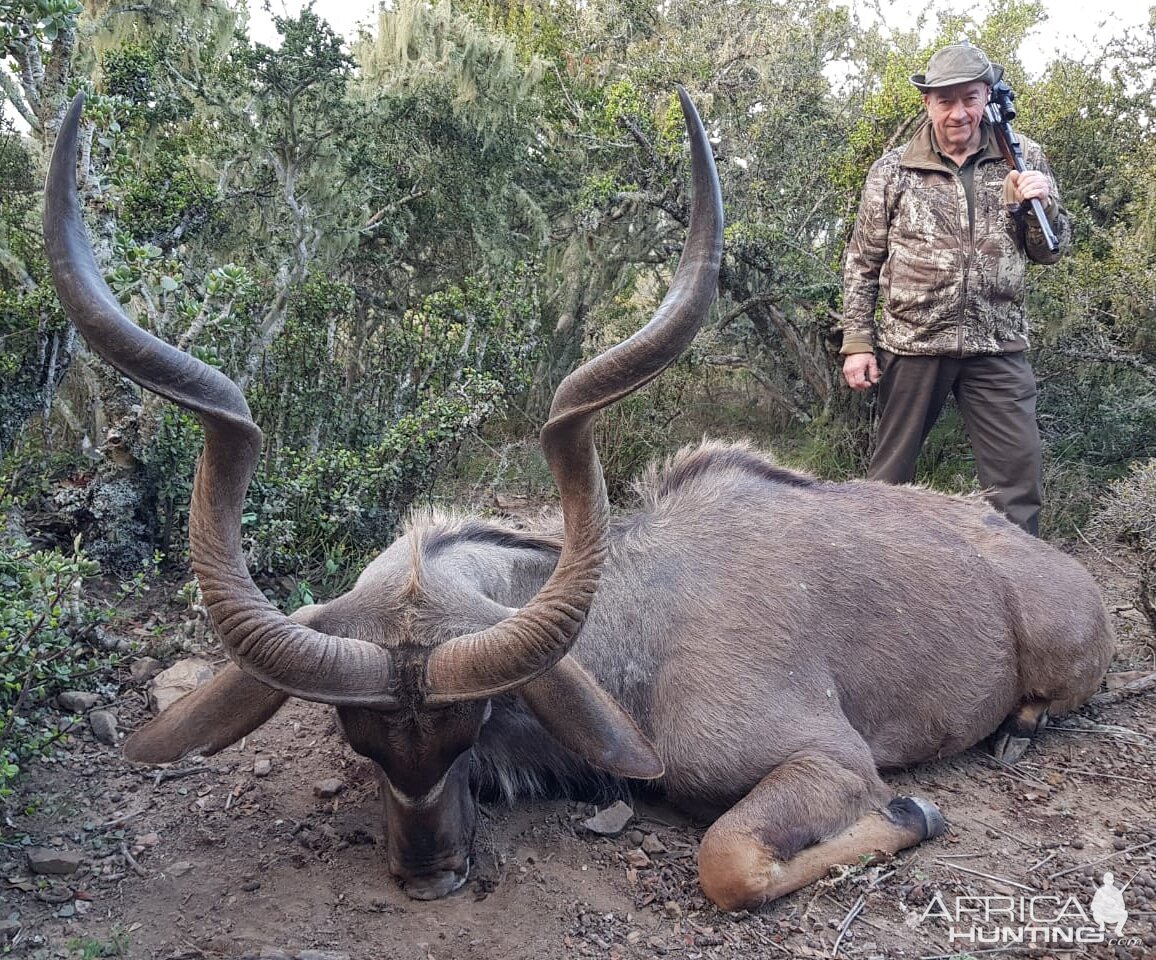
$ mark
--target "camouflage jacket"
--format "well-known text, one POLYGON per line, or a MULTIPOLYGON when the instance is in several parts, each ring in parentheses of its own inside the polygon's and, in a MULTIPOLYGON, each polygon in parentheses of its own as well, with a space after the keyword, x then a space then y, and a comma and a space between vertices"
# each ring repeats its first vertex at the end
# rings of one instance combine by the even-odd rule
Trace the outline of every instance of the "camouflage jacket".
POLYGON ((877 346, 895 354, 967 356, 1025 349, 1029 331, 1024 303, 1026 258, 1042 264, 1056 262, 1070 244, 1071 226, 1040 145, 1021 135, 1027 168, 1047 172, 1052 185, 1046 213, 1060 244, 1060 252, 1050 253, 1038 224, 1005 203, 1002 186, 1009 169, 988 126, 984 125, 984 142, 974 168, 974 226, 969 225, 967 197, 959 174, 945 163, 933 146, 930 123, 926 123, 908 144, 891 151, 874 163, 867 178, 844 266, 844 354, 868 352, 877 346), (874 316, 881 292, 883 304, 878 322, 874 316))

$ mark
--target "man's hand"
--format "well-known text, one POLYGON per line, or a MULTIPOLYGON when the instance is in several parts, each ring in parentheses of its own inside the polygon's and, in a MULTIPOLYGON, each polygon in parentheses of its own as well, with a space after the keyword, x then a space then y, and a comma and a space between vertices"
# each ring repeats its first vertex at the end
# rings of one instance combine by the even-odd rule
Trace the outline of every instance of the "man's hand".
POLYGON ((843 374, 850 388, 857 391, 866 390, 879 381, 880 374, 877 362, 873 353, 858 353, 847 355, 843 365, 843 374))
POLYGON ((1050 195, 1050 183, 1047 175, 1039 171, 1025 171, 1021 172, 1012 170, 1006 177, 1003 190, 1005 202, 1009 204, 1020 203, 1034 199, 1038 199, 1046 208, 1050 195))

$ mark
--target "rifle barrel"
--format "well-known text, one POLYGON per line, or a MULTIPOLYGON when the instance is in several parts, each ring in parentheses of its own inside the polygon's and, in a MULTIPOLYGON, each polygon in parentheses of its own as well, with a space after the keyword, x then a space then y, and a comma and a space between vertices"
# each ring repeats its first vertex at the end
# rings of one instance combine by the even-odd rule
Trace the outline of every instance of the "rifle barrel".
MULTIPOLYGON (((1021 145, 1008 120, 998 120, 992 124, 1003 153, 1010 164, 1021 173, 1027 169, 1021 145)), ((1049 250, 1054 253, 1059 250, 1059 242, 1052 229, 1043 206, 1037 197, 1030 200, 1031 209, 1041 229, 1049 250)), ((988 118, 994 119, 989 106, 988 118)))

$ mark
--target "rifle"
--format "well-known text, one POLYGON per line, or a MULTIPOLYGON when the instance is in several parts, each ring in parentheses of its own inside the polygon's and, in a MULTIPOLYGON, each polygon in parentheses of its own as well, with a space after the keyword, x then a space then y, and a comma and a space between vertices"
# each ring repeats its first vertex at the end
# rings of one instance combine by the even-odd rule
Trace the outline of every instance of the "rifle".
MULTIPOLYGON (((1017 115, 1014 103, 1015 93, 1006 82, 1001 79, 992 87, 989 101, 985 109, 985 116, 994 130, 997 142, 1009 166, 1022 173, 1026 168, 1022 146, 1010 123, 1017 115)), ((1031 198, 1030 205, 1050 251, 1054 253, 1059 250, 1059 243, 1049 223, 1043 206, 1038 198, 1031 198)))

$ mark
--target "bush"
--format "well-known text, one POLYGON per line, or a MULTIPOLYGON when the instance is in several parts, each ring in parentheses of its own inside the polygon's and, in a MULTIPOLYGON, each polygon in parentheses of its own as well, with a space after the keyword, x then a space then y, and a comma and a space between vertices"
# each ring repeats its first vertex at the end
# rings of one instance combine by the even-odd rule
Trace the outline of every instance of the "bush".
POLYGON ((1156 457, 1145 461, 1134 463, 1127 475, 1111 483, 1101 509, 1093 520, 1093 531, 1103 538, 1127 544, 1138 551, 1141 565, 1139 583, 1138 604, 1156 632, 1156 457))
POLYGON ((85 601, 82 589, 84 579, 97 573, 99 567, 74 545, 71 551, 33 549, 19 529, 6 478, 0 477, 0 799, 9 795, 23 761, 46 752, 62 735, 46 706, 52 697, 66 689, 91 685, 119 661, 116 655, 97 649, 98 627, 107 620, 107 611, 85 601))

